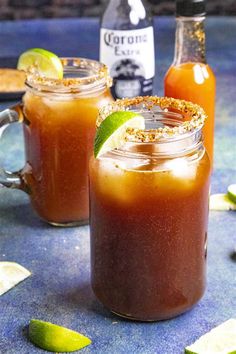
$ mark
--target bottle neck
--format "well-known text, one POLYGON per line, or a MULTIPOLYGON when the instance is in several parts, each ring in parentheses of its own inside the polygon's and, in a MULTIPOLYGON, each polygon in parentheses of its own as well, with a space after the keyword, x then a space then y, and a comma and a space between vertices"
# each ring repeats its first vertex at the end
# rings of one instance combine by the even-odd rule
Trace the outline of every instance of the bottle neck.
POLYGON ((130 4, 129 6, 128 0, 112 0, 111 3, 114 6, 116 6, 116 9, 119 14, 119 16, 126 18, 127 16, 127 14, 129 14, 131 9, 130 4))
POLYGON ((145 2, 142 2, 145 0, 110 0, 101 20, 101 27, 106 29, 119 30, 132 30, 144 28, 152 26, 152 19, 148 10, 148 7, 144 6, 145 2))
POLYGON ((176 17, 176 30, 175 49, 175 53, 173 65, 179 65, 183 63, 190 62, 206 63, 205 50, 205 36, 204 23, 205 17, 204 16, 200 17, 176 17))

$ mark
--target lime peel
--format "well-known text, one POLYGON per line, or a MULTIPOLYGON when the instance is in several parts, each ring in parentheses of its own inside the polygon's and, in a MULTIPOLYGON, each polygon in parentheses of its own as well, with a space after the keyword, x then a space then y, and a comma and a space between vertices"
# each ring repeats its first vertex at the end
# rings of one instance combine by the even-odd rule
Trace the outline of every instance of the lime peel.
POLYGON ((232 184, 228 186, 227 195, 230 200, 234 203, 236 204, 236 184, 232 184))
POLYGON ((39 74, 45 77, 55 79, 63 79, 63 66, 61 61, 59 57, 55 54, 47 50, 40 48, 33 48, 28 50, 21 54, 18 60, 17 67, 18 70, 22 70, 27 72, 30 68, 35 67, 39 74))
POLYGON ((228 194, 224 194, 218 193, 220 194, 214 194, 210 196, 210 200, 209 207, 210 210, 219 211, 236 210, 236 204, 232 202, 229 198, 228 194))
POLYGON ((199 338, 196 342, 189 346, 185 348, 185 353, 188 354, 232 354, 236 354, 236 319, 229 319, 220 325, 214 328, 210 331, 204 335, 199 338))
POLYGON ((145 125, 143 116, 137 113, 130 111, 118 111, 112 113, 105 118, 101 123, 97 130, 95 138, 94 149, 94 154, 96 158, 109 151, 122 146, 125 142, 125 134, 128 127, 140 129, 144 129, 145 125))
POLYGON ((89 338, 77 332, 61 326, 47 322, 36 319, 31 319, 29 326, 29 338, 32 343, 37 346, 45 350, 53 352, 72 352, 83 348, 88 345, 92 343, 89 338))
POLYGON ((4 294, 6 292, 24 280, 32 274, 25 268, 19 264, 15 262, 0 262, 0 295, 4 294))

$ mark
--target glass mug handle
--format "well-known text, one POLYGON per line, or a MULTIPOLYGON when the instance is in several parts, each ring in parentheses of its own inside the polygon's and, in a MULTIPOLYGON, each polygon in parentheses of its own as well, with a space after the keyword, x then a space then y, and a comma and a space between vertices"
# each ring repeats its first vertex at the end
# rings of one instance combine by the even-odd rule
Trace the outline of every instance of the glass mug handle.
MULTIPOLYGON (((6 171, 4 168, 0 167, 0 187, 4 186, 8 188, 20 189, 28 193, 28 189, 23 180, 21 174, 21 170, 14 172, 6 171)), ((9 124, 17 122, 22 122, 23 120, 23 116, 22 105, 21 103, 6 109, 4 111, 0 112, 0 137, 5 129, 9 124)))

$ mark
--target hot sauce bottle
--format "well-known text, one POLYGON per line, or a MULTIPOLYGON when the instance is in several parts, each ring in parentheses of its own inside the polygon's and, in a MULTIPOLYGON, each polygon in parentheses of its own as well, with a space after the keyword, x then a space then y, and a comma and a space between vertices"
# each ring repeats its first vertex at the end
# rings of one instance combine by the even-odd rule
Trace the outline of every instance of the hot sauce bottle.
POLYGON ((203 129, 204 141, 205 146, 212 164, 213 164, 214 123, 215 93, 215 77, 212 70, 206 61, 205 48, 205 33, 204 29, 205 13, 205 0, 177 0, 176 5, 176 21, 177 25, 176 30, 175 51, 174 60, 171 66, 166 73, 164 83, 164 89, 165 95, 170 97, 188 100, 198 104, 203 107, 208 117, 205 125, 203 129))

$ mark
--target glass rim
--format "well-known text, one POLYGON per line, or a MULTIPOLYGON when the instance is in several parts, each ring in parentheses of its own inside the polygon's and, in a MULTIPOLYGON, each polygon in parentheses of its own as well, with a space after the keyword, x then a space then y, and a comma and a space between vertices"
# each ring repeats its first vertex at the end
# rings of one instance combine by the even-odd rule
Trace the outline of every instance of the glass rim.
POLYGON ((108 88, 112 85, 112 81, 109 75, 108 69, 106 65, 98 61, 90 59, 77 57, 62 57, 60 59, 62 63, 65 75, 71 72, 79 74, 80 70, 86 72, 90 73, 81 77, 64 77, 61 79, 48 78, 44 76, 40 75, 36 68, 32 68, 26 75, 26 80, 25 84, 29 89, 36 90, 41 92, 56 93, 60 94, 67 93, 73 94, 82 92, 87 91, 95 91, 106 87, 108 88))
POLYGON ((171 127, 167 125, 150 130, 144 129, 127 128, 125 140, 131 143, 162 143, 171 142, 187 138, 201 130, 207 117, 202 107, 189 101, 182 100, 169 97, 147 96, 140 96, 132 98, 126 98, 117 100, 105 106, 100 109, 96 124, 97 128, 105 118, 113 112, 130 110, 141 114, 145 112, 149 112, 157 115, 171 115, 173 120, 171 120, 177 124, 171 127), (173 118, 181 117, 184 118, 186 116, 190 119, 180 122, 173 118), (155 112, 154 108, 159 108, 161 111, 155 112), (138 107, 135 109, 131 107, 138 107))
MULTIPOLYGON (((152 142, 148 141, 137 141, 129 140, 129 138, 126 139, 126 143, 121 147, 117 149, 112 150, 108 152, 108 156, 119 157, 123 157, 131 159, 161 159, 172 158, 189 155, 199 149, 203 147, 202 142, 202 127, 200 127, 195 130, 190 132, 185 133, 181 135, 169 137, 168 139, 164 138, 161 138, 156 141, 152 142), (145 150, 133 151, 129 149, 135 146, 136 147, 142 148, 142 146, 153 145, 153 143, 159 149, 156 151, 147 152, 145 150)), ((156 118, 150 118, 146 120, 153 122, 161 121, 167 124, 175 124, 180 126, 182 123, 179 121, 169 118, 160 119, 156 118)), ((147 130, 147 134, 152 134, 152 130, 147 130)), ((190 157, 190 160, 194 160, 196 158, 190 157)), ((159 116, 162 112, 158 112, 159 116)))
POLYGON ((171 159, 180 157, 184 157, 188 156, 189 160, 193 162, 197 159, 195 158, 199 159, 199 156, 194 155, 193 153, 201 149, 202 153, 201 156, 203 156, 205 152, 205 148, 203 146, 201 142, 196 142, 188 147, 184 147, 180 149, 173 151, 169 150, 154 152, 146 152, 140 151, 136 152, 130 151, 121 148, 109 151, 104 157, 104 155, 100 157, 98 159, 122 157, 133 160, 138 159, 147 159, 151 160, 162 159, 171 159))

